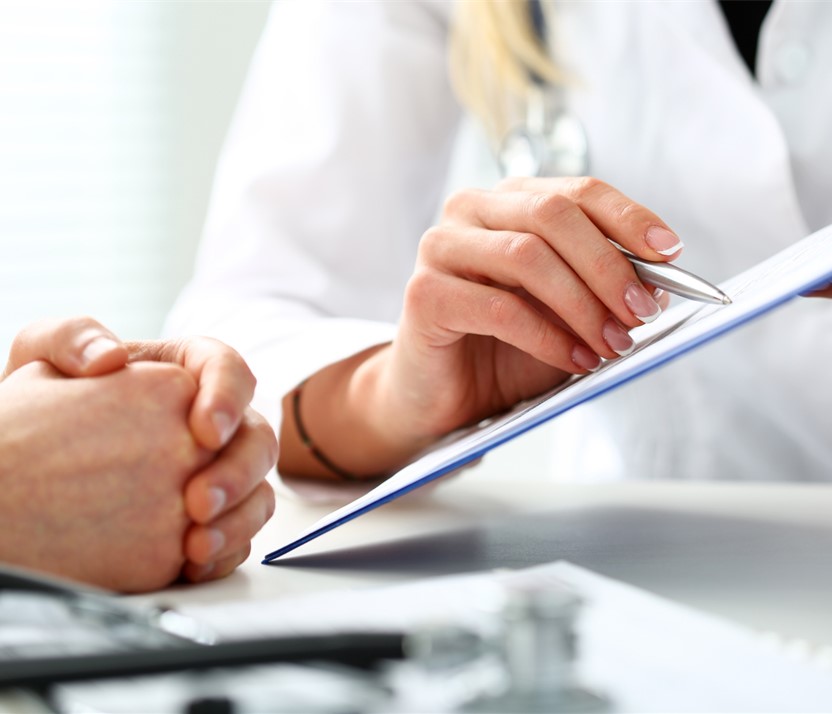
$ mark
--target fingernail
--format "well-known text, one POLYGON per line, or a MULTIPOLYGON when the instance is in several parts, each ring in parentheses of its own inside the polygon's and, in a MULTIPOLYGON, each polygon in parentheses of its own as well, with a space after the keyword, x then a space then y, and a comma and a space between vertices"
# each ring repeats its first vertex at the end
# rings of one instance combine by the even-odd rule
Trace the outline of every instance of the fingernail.
POLYGON ((197 566, 193 566, 193 570, 190 574, 191 579, 195 581, 200 581, 212 574, 215 569, 216 565, 215 563, 208 563, 197 566))
POLYGON ((87 366, 92 363, 102 355, 119 348, 119 344, 110 338, 103 336, 98 336, 91 340, 83 349, 81 355, 82 366, 87 366))
POLYGON ((678 236, 664 227, 653 225, 647 231, 645 235, 645 240, 648 245, 659 254, 667 256, 674 254, 683 248, 684 244, 678 236))
POLYGON ((210 557, 218 554, 225 545, 226 541, 224 533, 217 529, 212 528, 207 530, 208 546, 208 556, 210 557))
POLYGON ((221 513, 225 506, 227 501, 227 496, 224 490, 218 487, 212 487, 207 490, 209 509, 209 520, 214 518, 221 513))
POLYGON ((608 346, 614 351, 621 356, 625 356, 631 353, 634 348, 634 342, 628 333, 613 319, 608 319, 604 324, 602 330, 602 336, 608 346))
POLYGON ((601 363, 600 357, 586 346, 578 344, 573 347, 571 356, 573 363, 581 369, 593 372, 599 368, 601 363))
POLYGON ((233 420, 229 414, 220 411, 213 414, 212 419, 214 425, 219 433, 222 445, 228 444, 233 435, 235 430, 235 425, 233 420))
POLYGON ((661 314, 661 308, 655 300, 640 283, 629 283, 625 292, 624 299, 625 303, 636 317, 646 324, 653 321, 661 314))

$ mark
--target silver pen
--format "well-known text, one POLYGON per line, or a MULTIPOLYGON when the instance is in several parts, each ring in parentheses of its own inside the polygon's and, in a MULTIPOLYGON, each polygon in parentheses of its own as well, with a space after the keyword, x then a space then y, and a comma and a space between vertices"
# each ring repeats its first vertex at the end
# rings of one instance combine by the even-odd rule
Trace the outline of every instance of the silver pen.
POLYGON ((656 287, 686 298, 698 301, 726 305, 732 302, 731 298, 716 286, 693 274, 670 263, 654 262, 640 258, 617 246, 630 261, 640 279, 656 287))

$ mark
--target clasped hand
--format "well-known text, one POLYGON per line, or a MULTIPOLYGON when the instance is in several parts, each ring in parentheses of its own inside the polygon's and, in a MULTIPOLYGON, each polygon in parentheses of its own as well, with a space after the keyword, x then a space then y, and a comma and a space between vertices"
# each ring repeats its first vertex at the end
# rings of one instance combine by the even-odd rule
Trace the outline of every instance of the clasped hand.
POLYGON ((274 494, 265 477, 277 458, 277 441, 265 420, 249 407, 256 380, 235 350, 208 338, 124 343, 89 317, 58 322, 43 322, 30 326, 15 339, 0 386, 0 447, 3 453, 0 475, 2 482, 0 560, 45 571, 120 591, 144 591, 163 587, 181 577, 193 582, 226 576, 249 555, 251 538, 274 513, 274 494))

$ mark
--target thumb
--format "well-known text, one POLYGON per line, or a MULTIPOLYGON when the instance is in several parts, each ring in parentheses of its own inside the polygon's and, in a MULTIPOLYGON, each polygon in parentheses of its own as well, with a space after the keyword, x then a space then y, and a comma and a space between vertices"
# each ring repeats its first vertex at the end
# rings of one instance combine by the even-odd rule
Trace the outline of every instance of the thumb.
POLYGON ((62 320, 42 320, 26 327, 14 338, 3 377, 29 362, 38 361, 48 362, 65 375, 77 377, 102 375, 119 369, 126 364, 128 357, 127 349, 117 336, 94 319, 87 317, 76 317, 62 320))

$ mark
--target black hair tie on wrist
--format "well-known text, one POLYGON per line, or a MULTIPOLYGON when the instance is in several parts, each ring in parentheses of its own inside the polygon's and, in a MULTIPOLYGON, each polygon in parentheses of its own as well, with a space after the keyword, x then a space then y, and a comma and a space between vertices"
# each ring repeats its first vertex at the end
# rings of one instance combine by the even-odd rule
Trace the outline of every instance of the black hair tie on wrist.
POLYGON ((365 479, 342 469, 335 464, 324 454, 318 448, 314 443, 305 428, 302 421, 300 411, 300 399, 302 390, 306 383, 306 379, 295 388, 292 396, 293 412, 296 428, 299 436, 303 445, 315 459, 329 470, 343 479, 347 481, 365 481, 365 479))

